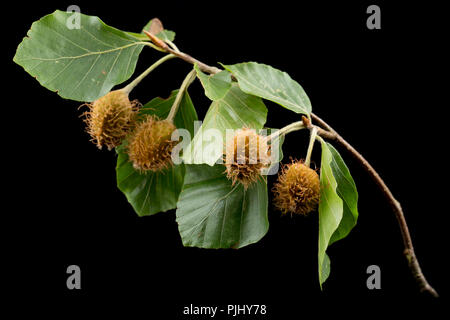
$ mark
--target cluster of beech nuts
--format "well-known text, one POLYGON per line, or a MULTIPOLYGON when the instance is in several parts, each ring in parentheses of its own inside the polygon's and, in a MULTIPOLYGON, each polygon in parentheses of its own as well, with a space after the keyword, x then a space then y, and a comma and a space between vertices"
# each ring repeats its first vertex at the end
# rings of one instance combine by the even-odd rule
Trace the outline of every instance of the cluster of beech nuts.
MULTIPOLYGON (((138 101, 130 101, 127 93, 123 90, 115 90, 87 105, 90 109, 83 114, 91 140, 100 150, 104 145, 110 150, 120 145, 126 140, 126 150, 134 168, 141 173, 162 171, 172 166, 171 153, 177 142, 171 140, 171 135, 177 129, 171 120, 159 119, 155 116, 138 117, 139 105, 138 101)), ((226 177, 234 184, 239 183, 246 189, 259 179, 262 179, 262 170, 270 168, 270 144, 265 136, 259 135, 254 129, 244 128, 237 131, 233 138, 224 145, 224 160, 226 177)), ((276 208, 283 214, 294 214, 305 215, 315 210, 319 201, 319 177, 316 171, 310 168, 301 161, 292 161, 292 163, 284 165, 273 188, 274 197, 273 201, 276 208)))
POLYGON ((130 101, 127 93, 122 90, 115 90, 98 99, 92 103, 88 104, 89 110, 83 114, 85 122, 87 126, 86 130, 91 137, 91 141, 96 144, 100 150, 104 145, 110 150, 121 145, 125 139, 127 142, 127 151, 129 158, 135 169, 143 173, 149 171, 157 172, 172 166, 171 156, 171 152, 176 142, 171 140, 171 136, 176 128, 172 121, 159 119, 155 116, 148 115, 143 118, 138 118, 139 104, 137 101, 130 101))

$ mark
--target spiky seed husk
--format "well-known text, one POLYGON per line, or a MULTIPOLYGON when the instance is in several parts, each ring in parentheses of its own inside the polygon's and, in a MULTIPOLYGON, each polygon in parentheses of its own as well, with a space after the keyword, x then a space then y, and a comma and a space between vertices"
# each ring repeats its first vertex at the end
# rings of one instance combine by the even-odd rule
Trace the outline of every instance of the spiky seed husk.
POLYGON ((104 144, 110 150, 121 144, 129 131, 134 125, 138 103, 137 101, 130 101, 127 94, 121 90, 115 90, 96 100, 92 103, 85 104, 90 108, 81 116, 85 116, 84 122, 87 124, 86 130, 91 137, 91 141, 96 144, 100 150, 104 144))
POLYGON ((155 116, 147 115, 142 122, 138 124, 132 133, 129 138, 128 151, 129 158, 132 163, 134 168, 142 172, 149 171, 160 171, 172 165, 171 152, 177 141, 171 141, 171 135, 176 129, 175 125, 170 121, 166 120, 160 120, 155 116))
POLYGON ((243 185, 245 189, 251 184, 261 177, 261 170, 268 167, 270 163, 270 150, 265 137, 258 135, 254 129, 243 128, 236 133, 232 139, 226 143, 225 162, 227 177, 228 179, 232 180, 233 186, 236 182, 240 182, 243 185))
POLYGON ((319 202, 320 180, 316 171, 310 168, 299 161, 293 161, 292 163, 283 166, 282 171, 273 187, 274 197, 273 201, 276 208, 284 214, 290 213, 291 215, 294 214, 306 215, 315 210, 319 202))

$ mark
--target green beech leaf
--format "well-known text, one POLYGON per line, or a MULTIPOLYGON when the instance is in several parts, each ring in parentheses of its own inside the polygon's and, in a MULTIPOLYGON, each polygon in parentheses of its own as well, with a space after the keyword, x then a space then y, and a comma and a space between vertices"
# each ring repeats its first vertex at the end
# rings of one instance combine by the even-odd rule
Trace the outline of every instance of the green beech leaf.
POLYGON ((25 69, 28 73, 36 78, 42 86, 56 92, 63 98, 81 101, 92 101, 106 94, 112 87, 125 81, 133 74, 138 57, 145 43, 127 33, 106 25, 97 17, 80 14, 80 29, 69 29, 65 24, 74 13, 57 11, 33 23, 25 38, 18 47, 13 60, 25 69))
POLYGON ((341 239, 345 238, 356 224, 358 216, 358 211, 357 207, 358 195, 354 181, 348 169, 340 155, 337 151, 331 144, 327 143, 329 149, 333 158, 331 165, 332 171, 337 183, 336 192, 343 201, 343 216, 339 226, 334 233, 330 241, 329 245, 341 239))
POLYGON ((325 269, 330 265, 325 260, 326 250, 333 234, 337 229, 341 221, 343 214, 343 201, 336 192, 337 184, 331 165, 333 160, 333 156, 326 142, 322 140, 322 152, 320 176, 320 190, 319 213, 319 238, 318 255, 319 277, 319 281, 321 288, 328 275, 325 269))
POLYGON ((212 75, 208 75, 202 72, 196 63, 194 67, 197 73, 197 76, 201 82, 204 88, 206 96, 213 101, 222 99, 227 93, 230 89, 232 85, 231 80, 231 75, 228 71, 224 70, 216 74, 212 75))
POLYGON ((240 248, 258 241, 267 233, 269 225, 267 211, 268 207, 267 188, 266 182, 262 179, 250 185, 246 191, 240 183, 234 185, 224 176, 225 167, 221 165, 210 166, 206 165, 186 165, 186 174, 183 188, 178 203, 178 208, 176 213, 179 230, 184 246, 192 246, 204 248, 240 248))
MULTIPOLYGON (((142 174, 135 170, 128 158, 126 151, 126 143, 125 143, 117 149, 118 155, 116 170, 118 188, 123 192, 134 209, 139 216, 151 215, 160 212, 176 208, 176 204, 183 184, 185 169, 183 164, 173 166, 161 172, 155 173, 150 172, 142 174)), ((187 92, 183 96, 178 112, 173 120, 177 128, 185 128, 193 135, 193 123, 197 118, 196 111, 187 92)), ((140 111, 140 115, 149 114, 154 114, 163 119, 167 116, 174 101, 178 90, 173 91, 168 99, 155 98, 145 105, 140 111)))
POLYGON ((241 89, 245 92, 274 102, 297 113, 309 115, 311 112, 311 103, 303 88, 286 73, 267 65, 253 62, 249 62, 232 65, 223 65, 227 70, 231 72, 238 81, 241 89))
POLYGON ((267 109, 260 98, 244 93, 237 84, 233 84, 225 96, 221 99, 213 101, 204 119, 201 127, 194 137, 191 143, 185 151, 183 157, 184 163, 195 164, 199 164, 206 163, 212 166, 222 155, 223 147, 225 142, 227 129, 239 129, 245 127, 255 129, 261 129, 266 121, 267 109), (208 135, 214 131, 218 134, 211 137, 208 135), (210 129, 216 129, 212 132, 210 129))

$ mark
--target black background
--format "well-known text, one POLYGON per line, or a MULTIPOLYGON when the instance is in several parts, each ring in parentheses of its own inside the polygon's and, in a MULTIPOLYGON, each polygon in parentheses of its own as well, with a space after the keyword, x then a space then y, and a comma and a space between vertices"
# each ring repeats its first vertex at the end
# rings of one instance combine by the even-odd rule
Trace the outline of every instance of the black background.
MULTIPOLYGON (((449 106, 444 93, 449 81, 444 77, 444 41, 448 38, 442 8, 429 2, 418 4, 400 2, 395 5, 384 2, 319 2, 315 4, 283 2, 151 2, 99 3, 92 1, 54 3, 12 4, 14 16, 2 30, 9 41, 4 49, 7 74, 3 126, 3 168, 7 190, 1 224, 7 271, 3 275, 11 285, 8 296, 21 305, 36 302, 31 309, 18 307, 17 312, 42 310, 62 316, 76 312, 114 313, 122 309, 128 312, 143 311, 146 318, 181 319, 184 305, 268 304, 270 319, 303 318, 305 310, 313 308, 318 317, 325 312, 339 316, 380 314, 420 309, 434 310, 440 304, 419 293, 402 254, 403 246, 395 217, 380 192, 360 166, 339 147, 356 182, 360 196, 358 224, 348 237, 330 247, 331 275, 320 292, 317 273, 317 214, 309 217, 282 217, 269 205, 270 232, 259 242, 239 250, 209 250, 183 247, 177 229, 174 211, 138 218, 115 184, 115 153, 99 150, 88 141, 76 102, 65 100, 44 88, 12 61, 15 50, 33 21, 57 9, 65 10, 71 3, 79 5, 82 13, 98 16, 108 24, 123 30, 138 32, 155 15, 162 20, 166 28, 177 32, 176 42, 180 49, 209 64, 254 61, 269 64, 288 73, 302 85, 312 101, 313 109, 362 153, 379 172, 403 206, 420 262, 429 282, 446 298, 445 226, 447 187, 446 125, 445 109, 449 106), (80 265, 82 272, 82 290, 69 292, 66 287, 66 267, 72 264, 80 265), (378 3, 382 12, 382 30, 367 30, 366 7, 378 3), (381 267, 381 290, 368 290, 366 268, 373 263, 381 267)), ((157 70, 133 91, 131 98, 146 102, 156 96, 167 97, 171 90, 178 87, 191 66, 182 61, 172 60, 157 70)), ((285 157, 304 158, 308 139, 306 132, 289 134, 284 145, 285 157)), ((269 109, 267 127, 281 127, 299 119, 297 115, 267 101, 269 109)), ((201 85, 196 81, 189 90, 200 119, 204 116, 210 102, 202 93, 201 85)), ((137 65, 136 75, 161 55, 145 48, 137 65)), ((318 146, 312 158, 319 164, 320 155, 318 146)))

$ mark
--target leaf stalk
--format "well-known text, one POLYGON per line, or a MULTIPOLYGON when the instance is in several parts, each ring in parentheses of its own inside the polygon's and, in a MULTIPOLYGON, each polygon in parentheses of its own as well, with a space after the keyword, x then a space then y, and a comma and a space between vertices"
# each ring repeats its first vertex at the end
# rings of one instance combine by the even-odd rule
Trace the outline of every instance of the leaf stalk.
POLYGON ((173 122, 173 120, 177 112, 183 96, 185 91, 186 91, 190 84, 194 81, 196 77, 196 73, 195 69, 192 69, 184 79, 175 99, 168 116, 167 116, 166 120, 173 122))
POLYGON ((314 145, 317 135, 318 129, 317 131, 317 127, 314 126, 311 130, 310 133, 310 139, 307 151, 306 159, 304 164, 308 167, 310 167, 310 161, 314 145))
POLYGON ((294 122, 280 129, 268 136, 267 136, 266 140, 269 141, 279 136, 283 136, 291 132, 300 130, 306 128, 301 120, 296 122, 294 122))
POLYGON ((161 58, 153 64, 141 74, 137 77, 130 83, 122 89, 126 94, 129 94, 143 79, 160 65, 165 62, 176 57, 176 56, 172 54, 169 54, 161 58))

